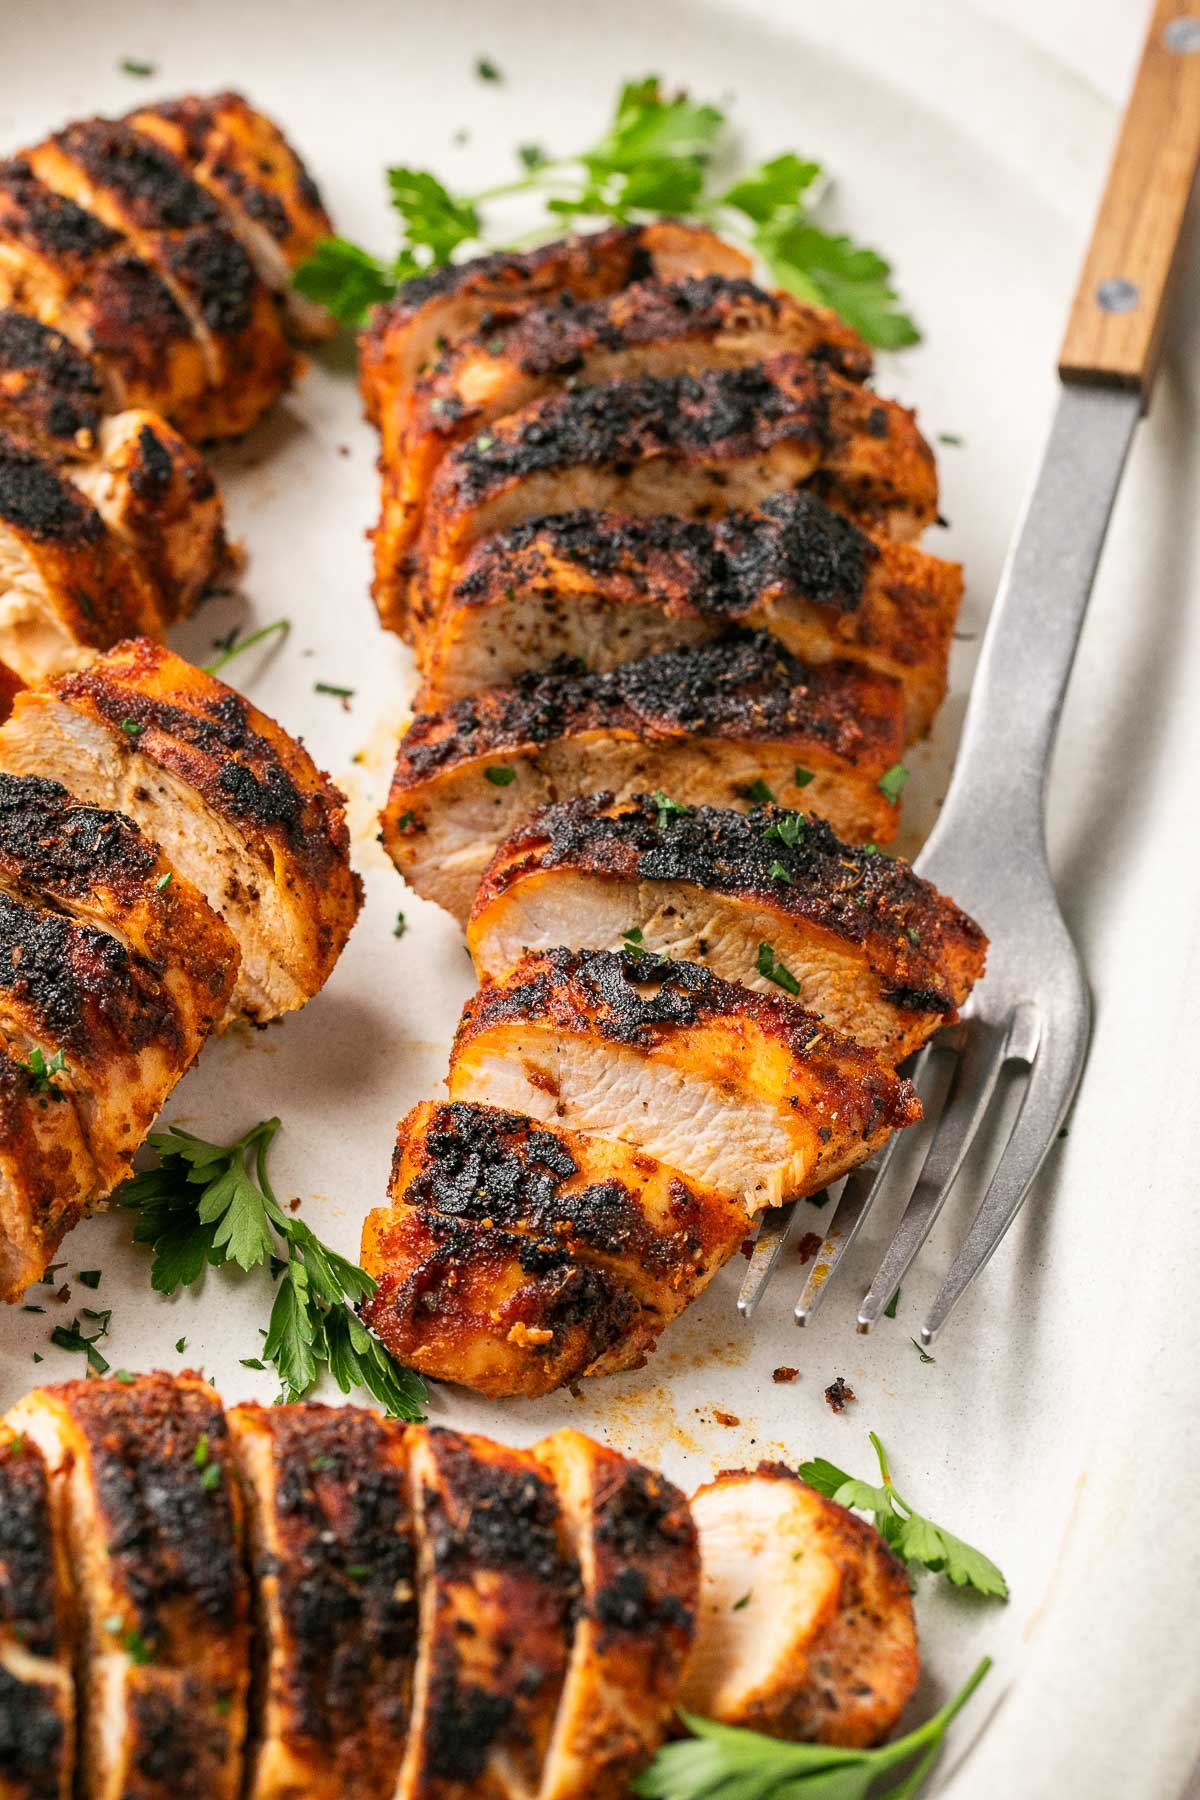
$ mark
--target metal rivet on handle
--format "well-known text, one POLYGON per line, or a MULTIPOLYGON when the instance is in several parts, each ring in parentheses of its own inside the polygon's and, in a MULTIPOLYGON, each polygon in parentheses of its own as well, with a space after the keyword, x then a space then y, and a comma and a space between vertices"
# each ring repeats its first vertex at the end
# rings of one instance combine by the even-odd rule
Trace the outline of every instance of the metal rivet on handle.
POLYGON ((1179 53, 1188 53, 1200 51, 1200 17, 1178 17, 1168 22, 1163 31, 1163 42, 1169 50, 1179 53))
POLYGON ((1112 313, 1125 313, 1134 309, 1139 303, 1140 295, 1137 286, 1124 278, 1113 278, 1102 283, 1096 292, 1096 301, 1103 310, 1112 313))

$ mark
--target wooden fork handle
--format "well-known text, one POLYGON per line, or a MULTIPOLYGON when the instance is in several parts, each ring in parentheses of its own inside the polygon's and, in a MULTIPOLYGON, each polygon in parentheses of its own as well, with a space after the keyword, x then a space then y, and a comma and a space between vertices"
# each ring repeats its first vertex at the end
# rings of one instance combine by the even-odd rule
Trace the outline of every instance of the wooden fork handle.
POLYGON ((1200 158, 1200 0, 1157 0, 1129 104, 1126 110, 1060 354, 1059 371, 1062 380, 1139 389, 1147 399, 1155 375, 1188 203, 1200 158))

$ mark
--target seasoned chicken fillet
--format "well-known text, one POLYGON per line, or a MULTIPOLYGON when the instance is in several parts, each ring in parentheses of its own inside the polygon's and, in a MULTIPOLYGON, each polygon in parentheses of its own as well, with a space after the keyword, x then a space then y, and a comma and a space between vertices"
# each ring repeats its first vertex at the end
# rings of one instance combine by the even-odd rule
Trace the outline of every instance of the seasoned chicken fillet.
POLYGON ((773 495, 754 513, 735 511, 711 522, 663 515, 640 518, 585 510, 533 520, 486 538, 467 557, 461 576, 433 618, 423 622, 415 637, 423 710, 435 710, 486 686, 507 683, 562 656, 577 657, 593 672, 666 649, 709 640, 740 624, 769 632, 809 665, 834 659, 854 661, 902 682, 908 739, 925 734, 945 692, 948 660, 962 594, 962 568, 881 536, 870 536, 805 492, 773 495))
POLYGON ((901 541, 916 536, 937 514, 937 480, 933 457, 910 412, 799 356, 783 352, 752 367, 617 379, 552 394, 492 423, 446 456, 429 490, 423 526, 411 559, 410 604, 419 619, 432 618, 454 587, 472 547, 484 537, 545 515, 595 508, 637 515, 676 513, 689 518, 712 518, 809 484, 820 497, 901 541))
POLYGON ((568 1427, 535 1445, 533 1454, 555 1484, 580 1571, 581 1591, 564 1686, 537 1800, 622 1800, 631 1777, 647 1762, 668 1731, 695 1629, 700 1573, 696 1528, 682 1493, 662 1477, 568 1427))
POLYGON ((695 369, 744 369, 773 355, 789 353, 827 363, 853 378, 862 378, 872 367, 868 347, 830 312, 804 305, 785 294, 770 294, 747 280, 711 275, 673 283, 640 282, 597 300, 581 303, 568 291, 549 304, 506 319, 488 321, 474 336, 445 351, 416 382, 408 410, 385 408, 380 418, 383 501, 374 547, 382 569, 403 566, 420 528, 433 478, 447 453, 492 423, 554 392, 566 381, 580 385, 636 376, 672 377, 695 369))
POLYGON ((75 1745, 74 1633, 65 1546, 52 1514, 49 1482, 44 1459, 33 1440, 0 1424, 0 1793, 4 1800, 72 1800, 75 1745))
POLYGON ((27 313, 4 307, 0 309, 0 428, 26 441, 30 447, 58 458, 84 457, 92 454, 98 444, 101 414, 104 409, 104 387, 90 358, 71 344, 61 333, 27 313))
POLYGON ((14 1300, 42 1271, 66 1231, 131 1172, 131 1159, 166 1099, 225 1010, 238 958, 232 937, 198 894, 124 817, 82 806, 54 782, 0 776, 0 1178, 0 1298, 14 1300))
POLYGON ((82 1716, 79 1800, 239 1800, 250 1666, 248 1595, 242 1563, 242 1513, 219 1396, 198 1376, 153 1374, 128 1382, 88 1379, 35 1390, 8 1414, 8 1423, 37 1446, 49 1464, 56 1526, 66 1544, 82 1637, 77 1698, 82 1716))
POLYGON ((105 383, 107 408, 152 407, 186 430, 204 421, 209 381, 205 353, 189 319, 162 277, 122 234, 39 180, 25 156, 0 162, 0 305, 30 314, 88 356, 105 383))
POLYGON ((23 681, 35 682, 85 661, 88 648, 105 648, 132 632, 159 636, 165 622, 159 595, 135 557, 62 468, 10 437, 0 433, 0 655, 23 681))
POLYGON ((451 1100, 485 1102, 597 1137, 632 1144, 677 1169, 685 1178, 739 1198, 752 1210, 816 1191, 868 1157, 894 1129, 915 1121, 920 1109, 913 1090, 863 1047, 841 1036, 799 1005, 729 984, 695 963, 653 963, 631 953, 557 951, 525 957, 503 983, 487 982, 465 1007, 451 1055, 448 1085, 451 1100))
POLYGON ((532 1455, 454 1431, 431 1428, 409 1434, 410 1478, 416 1532, 420 1617, 419 1644, 410 1732, 394 1800, 534 1800, 565 1677, 568 1632, 575 1610, 579 1579, 554 1487, 532 1455))
POLYGON ((123 122, 95 118, 74 122, 46 141, 23 152, 38 181, 123 236, 158 275, 185 316, 200 347, 209 390, 178 424, 197 440, 242 434, 279 399, 294 374, 294 360, 272 297, 225 218, 224 211, 168 150, 123 122))
POLYGON ((375 308, 359 342, 359 378, 368 419, 378 424, 386 410, 405 411, 418 375, 439 353, 487 326, 567 292, 582 300, 599 297, 650 277, 670 281, 715 274, 747 279, 751 272, 750 259, 703 228, 665 220, 641 225, 623 225, 560 240, 524 253, 499 252, 440 268, 406 282, 393 299, 375 308))
POLYGON ((258 1675, 253 1692, 245 1800, 391 1800, 408 1725, 417 1618, 412 1525, 407 1491, 404 1429, 365 1409, 313 1405, 237 1406, 227 1413, 231 1446, 245 1500, 258 1675))
POLYGON ((810 1488, 782 1464, 762 1464, 757 1471, 726 1472, 692 1496, 691 1509, 700 1540, 702 1579, 695 1649, 684 1678, 681 1706, 696 1714, 784 1738, 852 1747, 875 1745, 892 1729, 914 1691, 920 1666, 908 1577, 872 1526, 810 1488))
POLYGON ((660 1333, 742 1243, 750 1225, 744 1209, 726 1196, 704 1189, 631 1147, 556 1129, 487 1106, 424 1103, 400 1124, 388 1205, 366 1216, 360 1261, 378 1284, 362 1315, 400 1362, 492 1396, 539 1395, 578 1378, 641 1366, 660 1333))
POLYGON ((226 91, 210 96, 189 95, 133 111, 126 121, 137 133, 152 138, 187 169, 195 181, 214 199, 250 257, 262 281, 278 295, 295 335, 315 341, 329 338, 338 327, 327 310, 301 295, 290 283, 294 270, 333 229, 311 175, 277 126, 236 92, 226 91))
POLYGON ((570 664, 553 666, 413 720, 401 742, 383 822, 383 845, 410 886, 465 921, 481 875, 499 844, 535 810, 556 799, 608 790, 619 798, 660 791, 670 804, 746 808, 767 796, 826 818, 847 841, 886 843, 895 835, 898 813, 879 788, 880 778, 903 754, 903 701, 898 683, 852 664, 804 666, 767 634, 739 633, 718 641, 652 655, 593 676, 570 664))
POLYGON ((322 987, 344 946, 360 905, 359 883, 349 866, 349 843, 341 796, 298 743, 230 688, 162 647, 142 639, 121 645, 80 672, 18 696, 10 719, 0 730, 0 767, 14 773, 55 772, 81 801, 123 811, 161 844, 172 865, 205 895, 236 936, 243 957, 230 1011, 261 1022, 301 1005, 322 987))
MULTIPOLYGON (((154 585, 163 622, 170 624, 190 614, 199 598, 239 565, 225 535, 223 502, 207 462, 162 417, 144 410, 130 410, 105 419, 99 429, 96 459, 72 466, 71 476, 154 585)), ((127 622, 121 632, 99 647, 107 649, 121 637, 131 635, 135 627, 127 622)))
POLYGON ((983 968, 987 940, 973 921, 901 860, 845 845, 823 820, 769 805, 747 814, 707 807, 664 812, 650 796, 619 803, 601 794, 560 803, 537 814, 503 843, 482 879, 467 927, 467 944, 480 979, 505 979, 525 953, 549 950, 568 941, 577 949, 618 949, 631 942, 646 956, 703 963, 724 979, 766 992, 778 991, 777 963, 782 963, 803 1006, 896 1065, 944 1023, 951 1023, 983 968))

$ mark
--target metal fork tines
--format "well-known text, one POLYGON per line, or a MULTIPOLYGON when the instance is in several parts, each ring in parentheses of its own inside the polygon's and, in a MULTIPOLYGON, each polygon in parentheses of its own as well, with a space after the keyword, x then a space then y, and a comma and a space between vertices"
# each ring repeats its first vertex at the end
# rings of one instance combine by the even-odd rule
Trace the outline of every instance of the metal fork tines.
MULTIPOLYGON (((897 1154, 898 1139, 849 1177, 795 1310, 798 1323, 807 1324, 881 1196, 904 1207, 899 1225, 858 1312, 859 1330, 868 1331, 885 1311, 927 1239, 970 1157, 975 1162, 1005 1069, 1023 1086, 1015 1118, 975 1215, 920 1333, 928 1345, 1007 1232, 1062 1125, 1082 1073, 1090 1026, 1090 999, 1080 962, 1058 906, 1047 863, 1043 830, 1043 795, 1050 752, 1083 615, 1139 404, 1137 394, 1079 387, 1063 390, 1037 484, 1002 581, 981 653, 951 790, 917 870, 979 919, 991 937, 987 972, 956 1025, 944 1029, 917 1055, 911 1072, 926 1111, 924 1157, 897 1154)), ((772 1219, 762 1225, 738 1306, 745 1317, 753 1311, 789 1239, 793 1221, 772 1219)))

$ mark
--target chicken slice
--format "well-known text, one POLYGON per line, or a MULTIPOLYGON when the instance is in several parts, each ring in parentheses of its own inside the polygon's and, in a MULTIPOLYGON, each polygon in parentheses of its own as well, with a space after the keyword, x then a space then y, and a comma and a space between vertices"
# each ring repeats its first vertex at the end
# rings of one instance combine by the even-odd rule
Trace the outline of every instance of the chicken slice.
POLYGON ((0 1017, 0 1302, 19 1302, 29 1284, 40 1278, 65 1234, 94 1207, 105 1191, 86 1141, 77 1109, 60 1076, 52 1077, 52 1092, 44 1077, 45 1046, 17 1021, 0 1017))
POLYGON ((661 1476, 567 1427, 536 1445, 532 1452, 556 1486, 580 1570, 581 1594, 563 1691, 537 1800, 622 1800, 632 1776, 646 1763, 667 1734, 694 1633, 701 1578, 696 1530, 684 1495, 661 1476))
POLYGON ((157 592, 140 566, 87 498, 55 464, 0 432, 0 654, 21 680, 32 683, 82 662, 90 647, 104 648, 135 631, 158 635, 164 623, 157 592))
POLYGON ((46 1465, 34 1442, 0 1424, 0 1794, 7 1800, 72 1800, 75 1742, 75 1701, 73 1675, 73 1622, 64 1544, 53 1521, 46 1465))
POLYGON ((40 181, 128 238, 134 249, 160 276, 190 324, 204 356, 210 391, 188 416, 187 435, 203 440, 243 434, 279 399, 294 375, 295 363, 272 298, 215 201, 163 147, 117 120, 79 120, 23 154, 40 181))
POLYGON ((338 324, 328 310, 301 295, 291 284, 292 273, 333 230, 314 180, 279 128, 238 94, 227 90, 211 96, 190 95, 134 111, 126 121, 138 132, 153 139, 188 168, 194 180, 219 204, 266 285, 279 295, 288 323, 297 335, 312 342, 330 338, 338 324))
POLYGON ((638 1150, 535 1124, 531 1119, 480 1105, 425 1104, 417 1106, 400 1124, 388 1204, 366 1216, 361 1262, 378 1284, 362 1315, 400 1362, 493 1396, 541 1395, 578 1378, 641 1366, 659 1336, 743 1242, 750 1225, 745 1210, 725 1196, 696 1186, 638 1150))
POLYGON ((90 456, 98 442, 105 390, 91 359, 70 343, 61 333, 25 312, 0 307, 0 428, 28 442, 36 450, 57 457, 90 456))
POLYGON ((420 1626, 411 1728, 394 1800, 534 1800, 565 1674, 567 1638, 578 1592, 578 1571, 569 1551, 556 1491, 531 1455, 458 1432, 432 1427, 410 1435, 410 1480, 416 1531, 420 1626))
POLYGON ((308 1404, 276 1407, 240 1405, 227 1413, 232 1450, 244 1493, 253 1595, 257 1658, 244 1800, 391 1800, 407 1730, 416 1635, 413 1537, 407 1489, 404 1430, 363 1409, 308 1404))
POLYGON ((480 979, 504 979, 527 952, 546 951, 566 942, 579 949, 620 949, 631 942, 644 955, 703 963, 724 979, 769 993, 780 985, 776 965, 782 962, 803 1005, 895 1066, 943 1024, 951 1023, 983 969, 987 941, 976 923, 901 860, 843 844, 824 820, 768 805, 749 814, 708 807, 665 812, 647 795, 620 804, 598 795, 559 803, 532 817, 502 844, 480 883, 467 928, 467 944, 480 979))
POLYGON ((524 958, 503 983, 487 982, 465 1007, 452 1050, 448 1086, 451 1100, 489 1103, 594 1136, 636 1145, 693 1181, 741 1199, 752 1211, 818 1190, 872 1154, 892 1129, 914 1122, 921 1112, 913 1089, 862 1046, 841 1036, 797 1004, 727 983, 697 964, 656 962, 629 953, 557 950, 524 958))
POLYGON ((18 696, 0 736, 0 768, 19 774, 53 771, 80 801, 124 812, 161 845, 172 865, 204 894, 238 939, 242 961, 229 1012, 261 1022, 304 1004, 324 984, 339 957, 360 906, 360 884, 351 869, 342 797, 294 739, 230 688, 166 649, 142 639, 119 646, 84 670, 18 696))
POLYGON ((169 624, 187 616, 208 590, 237 569, 240 560, 226 538, 223 501, 206 460, 159 415, 139 408, 105 419, 98 431, 98 456, 91 462, 73 465, 68 471, 155 586, 164 620, 169 624))
POLYGON ((710 640, 737 624, 767 630, 807 664, 848 659, 900 680, 905 692, 907 739, 924 736, 945 693, 949 655, 962 596, 962 568, 886 538, 869 536, 805 492, 772 496, 755 513, 732 512, 713 522, 660 515, 642 518, 586 510, 536 519, 482 540, 467 558, 462 575, 434 617, 416 632, 415 649, 423 680, 420 706, 428 711, 566 656, 578 658, 593 672, 672 647, 710 640))
POLYGON ((819 496, 898 540, 914 537, 937 516, 937 480, 933 457, 910 412, 793 353, 780 353, 752 367, 611 380, 555 393, 491 424, 445 457, 430 489, 409 583, 410 604, 418 619, 432 618, 456 583, 467 555, 480 538, 540 516, 593 507, 638 515, 672 513, 692 518, 711 518, 809 484, 819 496))
POLYGON ((895 1724, 915 1689, 920 1666, 908 1575, 871 1525, 808 1487, 783 1464, 761 1464, 756 1471, 726 1472, 692 1496, 691 1513, 699 1533, 702 1577, 695 1650, 685 1675, 680 1705, 696 1714, 780 1737, 860 1748, 880 1741, 895 1724))
POLYGON ((440 268, 406 282, 393 299, 375 308, 359 342, 359 376, 367 417, 378 424, 385 410, 405 410, 418 375, 444 349, 501 320, 567 291, 582 300, 601 296, 650 277, 671 281, 713 273, 740 279, 750 277, 751 260, 704 228, 667 220, 639 225, 616 225, 598 232, 565 238, 523 253, 499 252, 440 268))
POLYGON ((847 841, 886 843, 896 834, 897 812, 878 784, 903 753, 903 701, 898 683, 856 665, 829 663, 807 668, 767 634, 734 633, 724 639, 645 657, 593 676, 571 664, 555 665, 413 720, 401 742, 383 822, 383 844, 416 893, 434 900, 465 922, 479 879, 499 844, 533 812, 553 800, 605 790, 620 798, 659 790, 677 804, 747 808, 766 793, 828 819, 847 841))
POLYGON ((380 421, 383 503, 374 546, 383 567, 403 565, 419 532, 433 479, 448 452, 498 419, 514 413, 563 386, 635 376, 669 377, 694 369, 743 369, 785 351, 824 362, 859 380, 871 370, 868 347, 832 313, 800 303, 785 294, 770 294, 748 280, 709 275, 673 283, 639 282, 600 299, 581 303, 568 291, 549 304, 494 323, 444 353, 416 383, 408 413, 385 408, 380 421))
POLYGON ((56 1525, 67 1547, 82 1637, 77 1672, 77 1699, 82 1717, 79 1800, 237 1800, 241 1786, 250 1662, 248 1594, 242 1562, 243 1519, 219 1397, 199 1376, 152 1374, 128 1382, 88 1379, 35 1390, 9 1412, 8 1423, 39 1447, 49 1466, 56 1525))
POLYGON ((0 162, 0 304, 31 314, 91 357, 105 383, 108 404, 114 411, 133 406, 150 406, 185 427, 202 412, 209 382, 203 350, 188 319, 155 269, 135 251, 126 238, 38 180, 25 157, 0 162))

